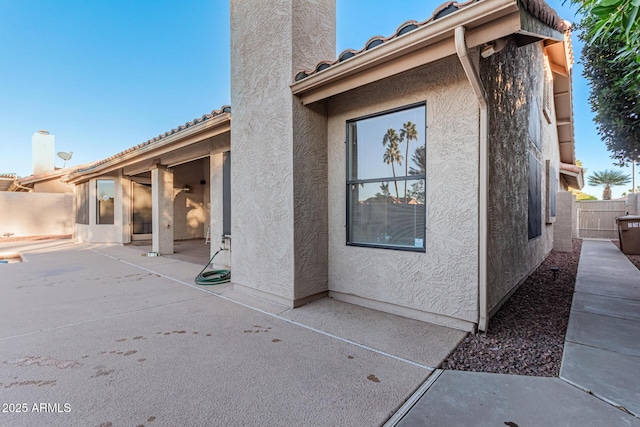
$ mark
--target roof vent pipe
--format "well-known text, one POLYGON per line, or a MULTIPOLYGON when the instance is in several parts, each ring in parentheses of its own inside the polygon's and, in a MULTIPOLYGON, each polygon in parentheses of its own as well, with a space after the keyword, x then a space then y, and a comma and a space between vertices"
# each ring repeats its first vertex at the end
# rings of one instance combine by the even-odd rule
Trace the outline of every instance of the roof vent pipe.
POLYGON ((479 202, 478 255, 478 330, 486 332, 488 329, 488 229, 488 133, 489 123, 487 107, 487 95, 474 65, 470 58, 465 39, 465 28, 461 26, 455 29, 455 43, 456 51, 466 75, 478 100, 480 112, 479 147, 479 179, 478 198, 479 202))

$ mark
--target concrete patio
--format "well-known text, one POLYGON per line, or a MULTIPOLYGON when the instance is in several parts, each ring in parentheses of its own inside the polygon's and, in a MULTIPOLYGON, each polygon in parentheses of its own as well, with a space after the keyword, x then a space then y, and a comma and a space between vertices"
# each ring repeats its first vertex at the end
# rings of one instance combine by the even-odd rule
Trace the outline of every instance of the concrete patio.
POLYGON ((20 251, 25 262, 0 265, 3 313, 0 325, 0 385, 4 403, 20 403, 20 414, 15 406, 0 414, 0 426, 237 425, 338 425, 367 426, 383 424, 431 374, 435 368, 463 337, 463 332, 390 315, 327 299, 293 310, 234 290, 232 286, 202 287, 192 284, 202 265, 168 257, 145 257, 143 247, 77 244, 69 240, 1 244, 0 252, 20 251))
POLYGON ((235 290, 231 284, 205 288, 192 283, 209 251, 198 242, 187 242, 171 257, 145 257, 146 246, 86 245, 60 240, 0 244, 0 252, 20 251, 25 262, 0 265, 3 320, 0 324, 0 383, 4 404, 20 404, 20 414, 15 405, 0 414, 0 426, 224 425, 306 425, 497 426, 640 426, 640 389, 635 374, 640 371, 640 317, 640 273, 611 242, 584 240, 560 379, 438 370, 439 364, 464 336, 463 332, 411 320, 328 299, 324 299, 294 310, 235 290))

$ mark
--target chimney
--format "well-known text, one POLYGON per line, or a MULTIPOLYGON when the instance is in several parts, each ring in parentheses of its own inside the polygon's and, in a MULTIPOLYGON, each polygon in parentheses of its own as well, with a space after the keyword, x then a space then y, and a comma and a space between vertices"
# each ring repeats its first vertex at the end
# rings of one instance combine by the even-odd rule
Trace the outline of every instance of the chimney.
POLYGON ((33 175, 51 172, 55 171, 55 136, 49 134, 49 132, 45 130, 40 130, 32 135, 32 161, 33 175))

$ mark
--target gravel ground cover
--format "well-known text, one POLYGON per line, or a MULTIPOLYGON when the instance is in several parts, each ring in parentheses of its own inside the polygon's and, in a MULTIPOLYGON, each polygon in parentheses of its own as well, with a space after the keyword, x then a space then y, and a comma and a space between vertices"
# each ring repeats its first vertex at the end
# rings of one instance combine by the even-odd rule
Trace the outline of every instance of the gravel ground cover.
MULTIPOLYGON (((521 286, 490 320, 488 334, 470 334, 442 364, 443 369, 550 377, 559 375, 565 337, 570 311, 581 248, 581 240, 573 239, 573 253, 552 252, 539 267, 521 286), (556 267, 560 269, 555 280, 551 267, 556 267)), ((638 261, 640 266, 640 255, 638 261)))

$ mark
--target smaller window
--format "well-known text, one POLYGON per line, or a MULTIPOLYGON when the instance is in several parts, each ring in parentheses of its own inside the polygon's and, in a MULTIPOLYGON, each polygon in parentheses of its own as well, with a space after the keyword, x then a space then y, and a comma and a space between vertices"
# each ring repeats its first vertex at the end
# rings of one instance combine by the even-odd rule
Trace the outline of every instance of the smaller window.
POLYGON ((546 194, 546 222, 547 224, 556 222, 556 196, 558 188, 558 181, 555 170, 550 164, 550 160, 546 160, 546 177, 547 181, 546 194))
POLYGON ((542 219, 541 196, 541 169, 540 164, 534 154, 529 153, 529 165, 528 188, 528 238, 531 239, 538 237, 542 234, 542 219))
POLYGON ((96 224, 114 224, 114 191, 115 187, 113 179, 98 179, 96 182, 96 198, 97 196, 96 205, 96 224))

